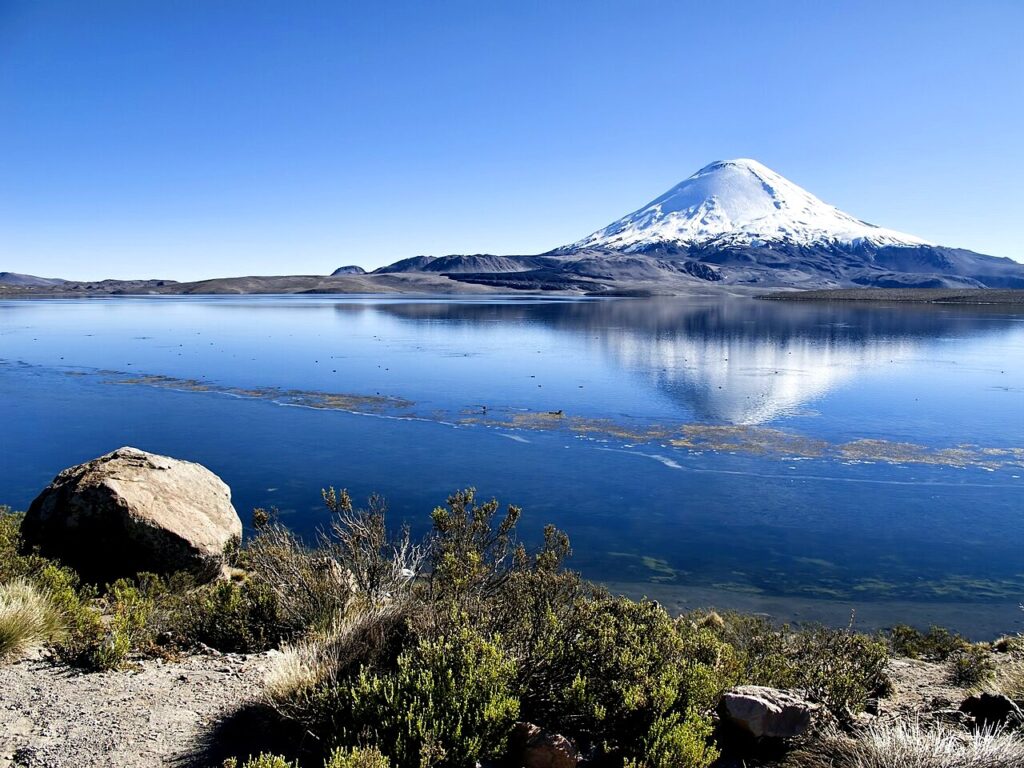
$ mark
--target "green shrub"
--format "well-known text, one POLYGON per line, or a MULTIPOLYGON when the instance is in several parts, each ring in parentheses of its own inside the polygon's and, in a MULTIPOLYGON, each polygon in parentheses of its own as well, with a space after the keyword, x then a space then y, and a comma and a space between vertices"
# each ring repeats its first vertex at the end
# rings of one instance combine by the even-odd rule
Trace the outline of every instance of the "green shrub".
POLYGON ((950 679, 954 684, 966 687, 976 686, 993 678, 995 673, 996 666, 989 650, 986 646, 979 644, 969 645, 953 654, 950 663, 950 679))
POLYGON ((797 687, 803 688, 815 699, 824 703, 834 714, 857 713, 863 709, 869 697, 887 692, 890 686, 886 671, 889 657, 886 645, 880 639, 846 629, 835 629, 818 626, 799 632, 794 659, 796 670, 797 687))
POLYGON ((846 717, 862 710, 869 697, 885 693, 890 685, 886 672, 888 661, 888 646, 882 639, 853 631, 851 627, 835 629, 812 625, 800 628, 776 627, 761 618, 729 614, 725 619, 726 627, 721 635, 736 648, 740 656, 740 678, 743 682, 785 688, 802 688, 815 700, 822 702, 837 716, 846 717))
MULTIPOLYGON (((388 759, 375 747, 361 748, 355 747, 351 749, 336 749, 324 763, 324 768, 391 768, 388 759)), ((298 763, 289 761, 283 757, 261 752, 259 756, 248 758, 241 768, 299 768, 298 763)), ((230 758, 222 763, 222 768, 238 768, 240 762, 235 758, 230 758)))
MULTIPOLYGON (((722 615, 723 625, 719 632, 724 641, 737 651, 739 662, 739 678, 742 682, 780 687, 787 687, 793 684, 794 672, 792 658, 792 633, 788 626, 778 627, 763 617, 729 612, 722 615)), ((696 621, 703 621, 702 615, 696 621)))
POLYGON ((51 562, 37 554, 24 552, 20 529, 25 514, 11 512, 10 507, 0 506, 0 584, 4 584, 19 578, 31 578, 40 570, 51 562))
MULTIPOLYGON (((255 757, 251 757, 245 761, 241 768, 299 768, 298 763, 289 762, 285 758, 265 753, 262 753, 255 757)), ((231 758, 223 762, 223 768, 238 768, 238 763, 237 759, 231 758)))
POLYGON ((95 670, 108 670, 120 667, 132 651, 149 645, 151 641, 150 620, 154 611, 154 598, 128 580, 121 580, 110 586, 105 599, 109 619, 102 637, 87 653, 88 665, 95 670))
POLYGON ((328 743, 344 724, 338 719, 345 717, 346 707, 337 700, 337 694, 356 676, 366 670, 390 670, 395 668, 398 657, 410 640, 408 605, 399 603, 353 611, 338 620, 328 632, 312 634, 293 644, 286 646, 277 658, 267 677, 267 692, 271 703, 281 716, 301 724, 306 731, 320 734, 328 743))
POLYGON ((273 625, 264 634, 268 637, 294 637, 304 632, 326 629, 351 600, 352 592, 347 579, 347 570, 334 559, 330 542, 325 541, 322 549, 310 549, 294 534, 281 525, 267 512, 268 516, 258 526, 255 534, 240 553, 239 560, 248 572, 248 580, 274 602, 273 625))
POLYGON ((25 579, 17 579, 0 585, 0 660, 16 657, 33 647, 56 639, 63 631, 63 623, 60 613, 51 600, 49 594, 25 579))
MULTIPOLYGON (((548 705, 532 713, 542 725, 575 738, 578 742, 596 745, 600 752, 620 760, 634 760, 638 766, 708 766, 718 755, 706 742, 711 727, 706 715, 724 689, 733 682, 734 660, 730 648, 708 630, 674 620, 656 603, 606 597, 582 602, 571 622, 553 638, 557 646, 551 649, 553 677, 532 682, 545 686, 548 705)), ((537 703, 545 698, 533 690, 529 699, 537 703)))
POLYGON ((102 612, 94 603, 96 596, 95 588, 81 585, 78 575, 67 568, 52 563, 43 567, 35 576, 36 583, 49 594, 51 602, 59 613, 65 628, 63 635, 54 647, 57 655, 70 664, 87 668, 93 668, 93 654, 105 637, 105 627, 102 612))
POLYGON ((907 625, 896 625, 889 630, 888 637, 890 646, 894 655, 910 658, 922 658, 938 661, 945 661, 955 653, 969 645, 968 641, 947 629, 931 625, 927 633, 923 633, 915 628, 907 625))
POLYGON ((485 639, 468 626, 446 637, 423 638, 398 657, 395 670, 373 670, 365 667, 351 680, 342 682, 336 694, 340 710, 338 741, 343 744, 378 743, 397 768, 420 768, 421 764, 458 768, 474 766, 477 759, 502 756, 508 735, 519 713, 519 703, 513 692, 514 664, 495 643, 485 639))
POLYGON ((371 606, 401 598, 411 591, 427 553, 422 545, 413 543, 408 526, 403 525, 397 536, 389 533, 386 522, 387 505, 382 496, 370 495, 366 509, 355 509, 347 492, 343 489, 339 494, 333 487, 322 491, 322 497, 332 516, 332 521, 327 531, 321 534, 318 551, 329 555, 336 572, 345 575, 344 582, 347 594, 371 606))
POLYGON ((509 577, 515 561, 514 530, 521 514, 519 507, 509 506, 500 517, 498 500, 477 503, 475 488, 455 492, 448 498, 446 506, 436 508, 432 513, 433 532, 430 544, 430 586, 433 599, 439 602, 449 600, 461 606, 463 610, 475 614, 485 612, 483 606, 499 594, 509 577))
POLYGON ((12 513, 9 507, 0 505, 0 584, 4 584, 23 574, 19 566, 20 551, 21 543, 20 528, 23 515, 12 513))
POLYGON ((354 747, 350 749, 338 749, 334 751, 326 762, 324 768, 390 768, 390 761, 375 747, 364 748, 354 747))
POLYGON ((278 604, 273 591, 258 579, 247 579, 241 582, 223 581, 201 587, 193 591, 179 608, 179 618, 186 638, 192 642, 205 644, 224 652, 259 652, 274 646, 281 640, 283 633, 277 610, 278 604))
POLYGON ((717 751, 711 747, 712 725, 706 717, 693 712, 685 715, 676 712, 656 719, 634 752, 642 757, 624 759, 624 768, 685 768, 691 766, 705 766, 717 758, 717 751))

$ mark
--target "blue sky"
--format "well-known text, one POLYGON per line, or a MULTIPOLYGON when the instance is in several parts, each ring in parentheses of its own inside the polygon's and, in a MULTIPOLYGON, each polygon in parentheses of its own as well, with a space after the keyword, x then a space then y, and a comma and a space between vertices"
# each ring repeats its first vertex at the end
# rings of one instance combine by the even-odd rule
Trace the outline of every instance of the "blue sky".
POLYGON ((243 274, 324 273, 349 262, 372 267, 415 254, 536 253, 579 238, 645 203, 712 160, 751 156, 859 218, 948 244, 1024 260, 1024 56, 1021 52, 1024 2, 663 2, 580 0, 557 2, 261 2, 257 0, 0 1, 0 269, 66 278, 153 277, 184 279, 243 274))

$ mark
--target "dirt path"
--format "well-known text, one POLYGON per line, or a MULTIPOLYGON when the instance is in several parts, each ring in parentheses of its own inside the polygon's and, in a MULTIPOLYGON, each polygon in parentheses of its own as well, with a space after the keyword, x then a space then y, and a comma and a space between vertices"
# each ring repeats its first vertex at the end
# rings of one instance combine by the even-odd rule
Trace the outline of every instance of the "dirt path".
POLYGON ((216 655, 187 657, 177 661, 146 660, 135 671, 85 674, 41 659, 0 666, 0 767, 49 768, 146 768, 169 765, 192 766, 217 765, 213 756, 203 750, 204 743, 230 713, 258 701, 269 656, 216 655))

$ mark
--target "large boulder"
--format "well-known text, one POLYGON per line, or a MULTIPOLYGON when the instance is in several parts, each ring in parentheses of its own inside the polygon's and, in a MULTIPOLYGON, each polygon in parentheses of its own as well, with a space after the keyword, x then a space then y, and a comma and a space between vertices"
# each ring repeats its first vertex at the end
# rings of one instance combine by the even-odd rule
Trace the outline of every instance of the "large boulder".
POLYGON ((21 526, 24 542, 78 570, 86 580, 103 582, 145 571, 160 573, 188 571, 200 579, 213 579, 223 570, 225 550, 242 535, 242 523, 230 500, 230 488, 212 472, 198 464, 125 447, 88 462, 63 470, 32 503, 21 526))
POLYGON ((810 703, 794 692, 761 686, 746 685, 732 689, 723 695, 719 710, 724 721, 755 738, 784 739, 794 738, 804 733, 810 728, 817 705, 810 703))

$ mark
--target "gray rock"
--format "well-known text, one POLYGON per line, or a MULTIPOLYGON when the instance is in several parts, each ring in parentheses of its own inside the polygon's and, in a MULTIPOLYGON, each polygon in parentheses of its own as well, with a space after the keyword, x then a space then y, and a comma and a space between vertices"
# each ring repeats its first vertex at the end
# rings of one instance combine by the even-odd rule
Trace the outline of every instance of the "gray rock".
POLYGON ((980 693, 969 697, 960 704, 959 711, 971 716, 980 725, 996 725, 1011 728, 1024 727, 1024 714, 1014 701, 1004 695, 984 693, 980 693))
POLYGON ((794 692, 759 686, 741 686, 726 692, 723 696, 719 710, 723 720, 757 738, 787 739, 801 735, 810 728, 817 705, 810 703, 794 692))
POLYGON ((142 571, 164 573, 186 570, 201 579, 212 579, 222 572, 226 548, 242 534, 242 523, 230 500, 230 488, 202 465, 125 447, 91 461, 62 471, 31 504, 21 530, 28 546, 38 546, 43 554, 58 558, 92 581, 108 581, 142 571))
POLYGON ((517 724, 509 740, 509 748, 508 763, 519 768, 575 768, 580 761, 579 752, 569 739, 561 735, 549 732, 531 723, 522 722, 517 724))

